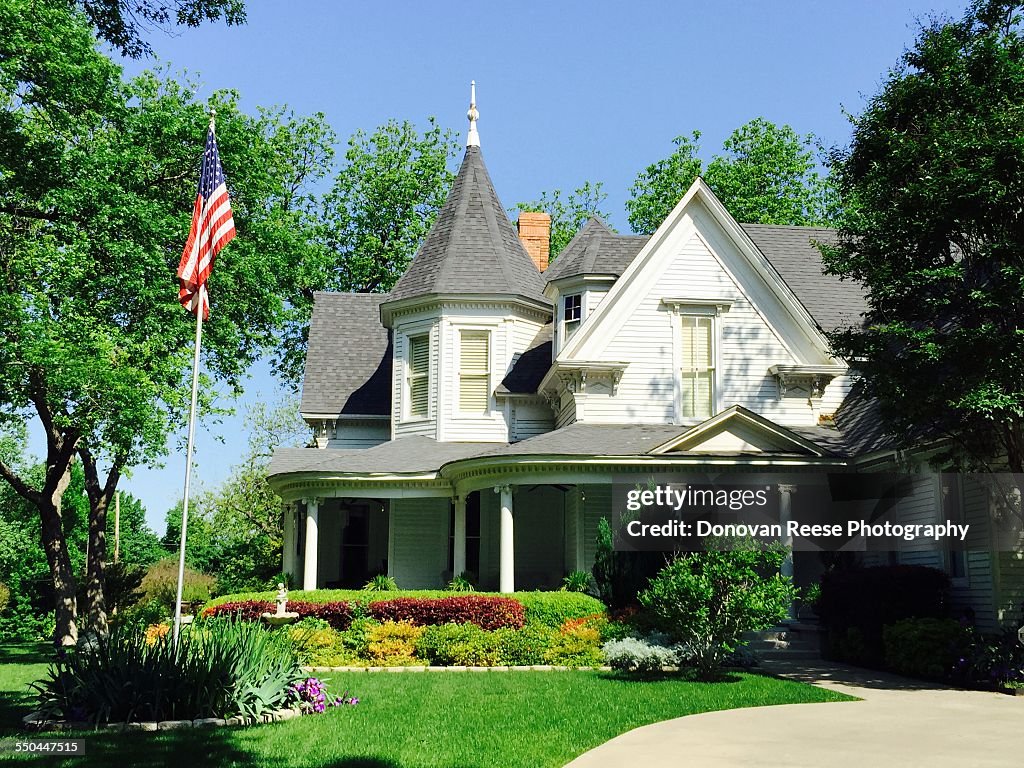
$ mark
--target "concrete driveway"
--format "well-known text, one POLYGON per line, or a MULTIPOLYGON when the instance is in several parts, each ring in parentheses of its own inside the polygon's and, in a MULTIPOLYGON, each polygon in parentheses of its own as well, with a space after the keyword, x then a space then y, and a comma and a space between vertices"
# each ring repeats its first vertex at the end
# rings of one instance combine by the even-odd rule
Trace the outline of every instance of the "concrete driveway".
POLYGON ((776 662, 764 665, 770 672, 839 691, 863 699, 855 702, 785 705, 722 711, 684 717, 634 729, 571 761, 568 768, 663 768, 689 766, 704 768, 813 766, 817 768, 878 767, 976 768, 1024 766, 1024 698, 995 693, 955 690, 872 671, 820 662, 776 662))

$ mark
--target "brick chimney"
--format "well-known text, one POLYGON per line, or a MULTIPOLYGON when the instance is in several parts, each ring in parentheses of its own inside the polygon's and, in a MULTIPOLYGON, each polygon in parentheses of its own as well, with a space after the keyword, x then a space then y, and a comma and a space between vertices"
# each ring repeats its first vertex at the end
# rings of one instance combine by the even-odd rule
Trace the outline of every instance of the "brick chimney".
POLYGON ((551 216, 543 212, 536 212, 520 211, 518 218, 518 236, 539 271, 543 272, 548 266, 549 260, 551 216))

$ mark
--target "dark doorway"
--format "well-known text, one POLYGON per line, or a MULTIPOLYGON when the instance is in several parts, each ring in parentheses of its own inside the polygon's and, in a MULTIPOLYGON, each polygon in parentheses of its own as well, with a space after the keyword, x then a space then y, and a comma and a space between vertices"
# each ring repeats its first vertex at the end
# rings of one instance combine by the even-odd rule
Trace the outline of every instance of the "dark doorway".
POLYGON ((369 537, 369 510, 364 506, 347 508, 347 521, 342 530, 341 541, 341 588, 358 589, 364 586, 370 577, 368 565, 369 537))

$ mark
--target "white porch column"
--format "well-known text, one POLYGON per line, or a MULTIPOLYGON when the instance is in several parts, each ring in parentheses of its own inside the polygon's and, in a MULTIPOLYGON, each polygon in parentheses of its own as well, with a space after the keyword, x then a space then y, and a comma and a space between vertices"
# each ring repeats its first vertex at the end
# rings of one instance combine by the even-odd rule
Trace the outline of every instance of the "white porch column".
POLYGON ((303 590, 313 590, 317 588, 318 557, 318 516, 320 499, 316 498, 306 499, 306 519, 303 578, 303 590))
POLYGON ((515 592, 514 563, 514 527, 512 487, 508 484, 494 487, 494 492, 500 495, 500 559, 499 592, 515 592))
MULTIPOLYGON (((787 531, 787 527, 792 515, 792 495, 796 490, 796 486, 782 484, 777 487, 780 495, 779 506, 779 521, 783 531, 783 535, 780 541, 787 549, 787 553, 780 567, 780 575, 792 579, 794 574, 793 561, 793 537, 787 531)), ((791 603, 789 610, 790 618, 796 619, 794 607, 791 603)))
POLYGON ((453 578, 462 574, 466 569, 466 495, 457 495, 454 500, 453 560, 453 578))
POLYGON ((294 580, 295 558, 295 526, 297 503, 287 504, 283 512, 282 539, 282 571, 294 580))

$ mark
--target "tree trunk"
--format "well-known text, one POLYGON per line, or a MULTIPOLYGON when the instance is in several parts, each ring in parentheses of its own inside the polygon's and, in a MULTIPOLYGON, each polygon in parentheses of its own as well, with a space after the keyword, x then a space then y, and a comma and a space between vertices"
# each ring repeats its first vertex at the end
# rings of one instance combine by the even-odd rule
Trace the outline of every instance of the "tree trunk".
POLYGON ((55 613, 55 627, 54 642, 62 646, 72 646, 77 643, 78 635, 76 620, 76 587, 74 575, 62 527, 59 496, 41 499, 38 506, 41 517, 41 532, 42 544, 47 557, 54 591, 55 613))
POLYGON ((86 599, 89 630, 101 636, 106 636, 108 632, 105 593, 105 581, 104 574, 106 555, 106 540, 105 536, 108 504, 106 497, 102 497, 96 505, 90 504, 89 529, 89 542, 87 566, 86 599))

